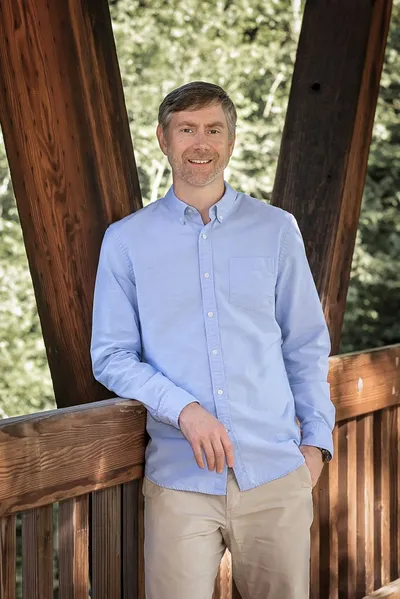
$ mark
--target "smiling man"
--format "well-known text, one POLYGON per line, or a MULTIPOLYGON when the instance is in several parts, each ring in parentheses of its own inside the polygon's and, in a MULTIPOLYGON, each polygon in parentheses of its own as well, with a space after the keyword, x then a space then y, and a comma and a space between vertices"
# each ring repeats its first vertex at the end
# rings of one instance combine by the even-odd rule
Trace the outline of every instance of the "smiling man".
POLYGON ((228 546, 232 554, 234 578, 243 599, 307 599, 309 591, 310 528, 313 516, 312 491, 324 465, 332 456, 332 431, 335 419, 327 379, 330 345, 328 332, 297 224, 292 215, 233 189, 223 178, 235 144, 236 110, 229 96, 218 85, 196 81, 172 91, 160 104, 157 136, 162 152, 168 156, 174 183, 164 197, 109 227, 102 245, 95 290, 91 352, 95 377, 118 396, 140 400, 147 408, 148 441, 143 489, 145 500, 146 599, 211 599, 221 557, 228 546))

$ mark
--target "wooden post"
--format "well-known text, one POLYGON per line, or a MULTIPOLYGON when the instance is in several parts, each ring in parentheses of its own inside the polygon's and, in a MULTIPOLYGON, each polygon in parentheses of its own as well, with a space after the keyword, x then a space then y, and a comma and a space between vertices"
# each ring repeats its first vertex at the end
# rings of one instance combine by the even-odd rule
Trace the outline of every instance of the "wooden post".
MULTIPOLYGON (((318 1, 308 0, 304 14, 273 194, 273 203, 293 213, 296 217, 303 234, 311 266, 325 311, 331 333, 333 354, 338 353, 352 259, 367 165, 369 148, 391 11, 391 0, 354 0, 318 1)), ((338 469, 335 463, 332 468, 326 469, 315 494, 315 520, 312 533, 311 584, 311 598, 338 599, 338 549, 336 504, 338 492, 338 469)))
POLYGON ((58 408, 103 399, 110 396, 92 377, 89 351, 93 286, 102 236, 108 224, 141 207, 141 198, 107 0, 67 0, 60 2, 41 0, 2 0, 0 4, 0 118, 48 357, 58 408))

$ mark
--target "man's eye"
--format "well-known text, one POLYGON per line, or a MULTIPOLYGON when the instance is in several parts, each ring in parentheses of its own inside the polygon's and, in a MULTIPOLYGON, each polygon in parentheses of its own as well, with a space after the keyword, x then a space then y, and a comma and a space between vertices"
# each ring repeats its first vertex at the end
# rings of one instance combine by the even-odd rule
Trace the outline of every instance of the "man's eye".
POLYGON ((193 130, 189 128, 185 128, 181 130, 186 133, 186 132, 190 132, 193 130))
POLYGON ((210 129, 210 133, 215 134, 219 133, 219 130, 215 129, 211 130, 210 129))

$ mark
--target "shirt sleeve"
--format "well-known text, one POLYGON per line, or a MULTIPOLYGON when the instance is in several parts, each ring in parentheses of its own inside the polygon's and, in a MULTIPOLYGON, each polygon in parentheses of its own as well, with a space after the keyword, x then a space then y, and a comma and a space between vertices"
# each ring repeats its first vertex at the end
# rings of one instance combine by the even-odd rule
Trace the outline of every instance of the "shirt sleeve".
POLYGON ((141 361, 142 350, 135 278, 131 261, 117 231, 111 227, 106 231, 101 248, 95 286, 92 327, 91 354, 94 377, 107 388, 120 397, 137 400, 145 406, 154 419, 179 428, 178 419, 183 408, 190 403, 197 401, 191 394, 176 385, 169 379, 149 364, 141 361))
POLYGON ((332 432, 335 422, 335 408, 330 399, 330 388, 327 380, 329 365, 330 339, 321 304, 309 266, 302 237, 295 218, 290 214, 289 223, 283 238, 279 261, 276 295, 276 317, 282 333, 282 348, 285 366, 295 403, 296 413, 302 432, 302 445, 310 445, 327 449, 333 454, 332 432))

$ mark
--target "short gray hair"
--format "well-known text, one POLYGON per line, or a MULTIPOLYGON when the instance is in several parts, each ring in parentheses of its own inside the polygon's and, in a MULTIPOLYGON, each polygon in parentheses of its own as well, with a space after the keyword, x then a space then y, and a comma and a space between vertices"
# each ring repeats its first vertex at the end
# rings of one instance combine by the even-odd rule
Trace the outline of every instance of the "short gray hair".
POLYGON ((211 83, 199 81, 195 81, 184 85, 170 92, 163 100, 159 108, 158 121, 165 133, 167 132, 168 125, 172 117, 173 113, 188 110, 196 110, 216 104, 220 104, 225 114, 227 121, 229 138, 233 139, 236 129, 237 114, 235 106, 225 90, 221 87, 211 83))

